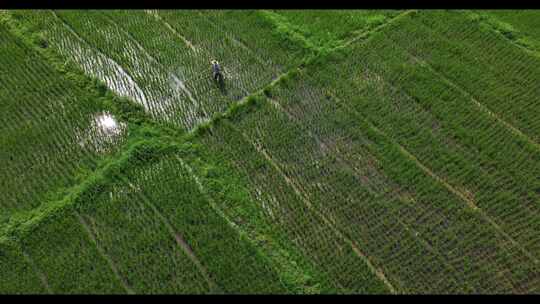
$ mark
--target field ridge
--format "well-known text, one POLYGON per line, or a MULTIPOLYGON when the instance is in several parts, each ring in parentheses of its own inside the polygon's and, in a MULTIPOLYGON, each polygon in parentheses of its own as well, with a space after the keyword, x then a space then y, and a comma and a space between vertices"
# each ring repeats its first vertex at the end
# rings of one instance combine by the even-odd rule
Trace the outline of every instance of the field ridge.
MULTIPOLYGON (((149 130, 144 130, 140 134, 136 134, 126 146, 121 149, 118 155, 103 162, 98 169, 90 174, 78 184, 69 189, 67 193, 61 200, 44 204, 40 207, 10 222, 0 233, 0 243, 5 242, 16 241, 37 227, 44 219, 61 213, 70 208, 76 208, 80 198, 100 185, 106 184, 109 177, 123 168, 128 167, 132 159, 136 157, 137 153, 147 149, 159 151, 173 147, 182 141, 198 135, 223 118, 234 117, 237 112, 253 104, 258 96, 265 94, 273 87, 290 78, 302 66, 325 57, 329 54, 318 49, 316 55, 307 58, 300 67, 295 67, 281 74, 264 87, 250 94, 228 107, 225 111, 217 113, 208 121, 198 125, 192 130, 180 137, 184 139, 179 141, 178 134, 171 136, 170 130, 155 124, 152 118, 144 117, 138 117, 134 120, 130 120, 129 113, 118 113, 118 109, 112 109, 113 113, 128 119, 128 127, 143 125, 150 125, 149 130), (165 139, 170 144, 162 144, 165 139)), ((33 48, 48 54, 47 59, 56 62, 60 57, 53 50, 42 49, 34 43, 30 43, 33 48)), ((374 270, 390 289, 394 293, 394 288, 380 271, 374 270)), ((17 30, 23 32, 28 32, 27 27, 10 19, 17 30)), ((77 74, 87 79, 91 78, 75 68, 68 66, 69 72, 77 74)), ((368 37, 383 26, 384 24, 370 31, 362 33, 358 37, 368 37)), ((355 252, 365 259, 365 257, 355 245, 351 243, 355 252)), ((136 107, 132 101, 127 107, 136 107)), ((392 22, 396 18, 392 18, 387 22, 392 22)), ((57 69, 59 64, 54 64, 57 69)), ((312 46, 307 47, 313 50, 312 46)), ((138 115, 140 111, 135 111, 138 115)), ((372 266, 368 261, 368 265, 372 266)))
MULTIPOLYGON (((449 290, 450 292, 510 290, 516 293, 534 289, 538 260, 533 242, 536 236, 519 225, 526 220, 511 222, 523 213, 513 214, 509 225, 496 209, 513 198, 524 198, 524 203, 534 203, 531 192, 517 184, 530 185, 525 177, 534 176, 534 169, 524 169, 531 159, 515 165, 505 159, 485 174, 482 170, 493 161, 501 160, 473 143, 469 148, 467 138, 453 135, 452 130, 439 131, 441 127, 451 129, 453 125, 447 121, 457 116, 443 116, 445 113, 439 107, 430 112, 429 97, 413 90, 417 87, 409 83, 431 78, 452 95, 449 108, 460 114, 453 98, 464 103, 460 106, 502 134, 508 146, 518 145, 530 152, 540 150, 540 144, 524 133, 529 131, 518 123, 522 131, 507 121, 513 122, 504 112, 495 113, 485 105, 490 101, 441 67, 431 57, 416 58, 416 44, 400 44, 401 38, 382 39, 378 45, 400 60, 384 58, 384 54, 370 56, 368 49, 360 68, 370 68, 353 79, 360 82, 344 83, 354 88, 350 92, 336 82, 328 82, 345 92, 324 87, 314 90, 314 83, 294 82, 309 72, 321 77, 311 79, 324 84, 329 79, 315 70, 327 62, 327 68, 347 55, 353 55, 354 47, 389 33, 384 30, 395 21, 417 13, 417 10, 406 10, 365 31, 354 31, 355 35, 337 44, 317 44, 316 39, 302 34, 304 29, 287 20, 286 16, 267 10, 261 11, 255 17, 271 22, 273 33, 303 49, 301 61, 283 69, 272 64, 273 74, 250 79, 259 81, 255 87, 243 82, 230 87, 238 97, 229 100, 209 116, 195 122, 188 130, 153 116, 132 98, 121 97, 110 87, 71 62, 62 62, 62 56, 52 48, 40 33, 9 13, 0 10, 0 23, 7 20, 8 28, 69 80, 73 80, 82 90, 87 89, 96 95, 96 101, 127 126, 125 141, 118 145, 119 150, 95 162, 95 167, 77 173, 76 182, 67 188, 55 189, 55 195, 40 202, 41 206, 9 216, 5 225, 0 225, 0 245, 20 246, 33 240, 32 232, 38 233, 50 220, 74 213, 93 245, 89 247, 120 292, 134 293, 130 272, 123 270, 123 259, 107 251, 111 240, 121 240, 131 248, 131 238, 103 238, 92 216, 82 217, 85 203, 95 210, 99 205, 89 198, 118 181, 126 185, 125 190, 141 190, 130 182, 125 172, 170 156, 178 161, 134 172, 157 179, 142 179, 143 184, 159 184, 164 172, 174 177, 176 173, 161 170, 174 163, 177 169, 184 168, 181 181, 188 181, 190 197, 205 197, 204 208, 186 214, 199 214, 200 210, 215 210, 216 223, 229 234, 218 234, 239 237, 245 243, 224 252, 243 254, 248 251, 258 257, 253 260, 274 272, 260 285, 259 282, 240 286, 243 288, 271 286, 271 290, 287 290, 294 293, 320 293, 326 291, 327 285, 344 292, 348 289, 376 291, 397 294, 413 292, 416 290, 449 290), (516 186, 516 192, 502 193, 494 208, 486 203, 488 188, 477 188, 475 183, 462 182, 461 176, 482 176, 485 187, 492 177, 504 192, 508 184, 516 186), (306 214, 306 226, 286 217, 275 222, 288 228, 266 234, 275 224, 248 217, 254 214, 251 208, 260 208, 261 214, 271 213, 269 219, 275 220, 274 213, 306 214), (227 147, 213 148, 216 156, 210 157, 198 147, 222 142, 227 147), (400 129, 399 121, 413 112, 419 120, 400 129), (304 255, 304 252, 322 244, 340 254, 327 251, 304 255), (297 233, 298 226, 313 234, 311 237, 324 237, 316 243, 297 233), (264 169, 253 179, 243 177, 244 169, 264 169), (301 142, 297 150, 281 149, 278 144, 301 142), (224 177, 224 168, 239 166, 230 180, 224 177), (430 147, 441 155, 433 160, 423 147, 430 147), (328 268, 322 265, 331 258, 340 257, 340 261, 328 268), (274 134, 271 128, 286 139, 282 143, 269 138, 274 134), (397 99, 407 96, 406 100, 386 101, 386 96, 397 99), (405 110, 403 116, 394 116, 393 111, 405 110), (328 101, 337 104, 337 108, 320 103, 328 101), (275 189, 263 184, 275 180, 275 189), (452 151, 462 155, 462 159, 452 157, 452 151), (384 95, 385 81, 391 94, 384 95), (244 162, 241 158, 251 154, 253 158, 244 162), (448 167, 441 167, 441 161, 448 160, 448 167), (285 92, 293 83, 293 93, 285 92), (237 198, 241 204, 228 204, 237 198), (475 150, 484 154, 473 157, 475 150), (261 191, 270 189, 268 194, 261 195, 261 191), (283 234, 294 239, 281 239, 283 234), (522 168, 522 176, 514 172, 522 168), (379 241, 386 245, 377 249, 379 241), (324 176, 315 176, 318 169, 324 176), (287 250, 289 241, 295 245, 287 250), (289 200, 291 207, 282 203, 289 200), (325 202, 337 200, 334 205, 325 202)), ((191 265, 190 274, 197 275, 199 285, 208 285, 211 293, 240 287, 238 279, 223 279, 222 263, 213 261, 211 254, 216 245, 199 244, 196 232, 201 222, 188 223, 184 232, 182 221, 167 215, 179 211, 174 199, 164 208, 159 203, 160 194, 144 192, 135 199, 147 213, 136 213, 160 222, 161 236, 171 242, 165 251, 184 256, 183 265, 191 265)), ((150 58, 149 62, 168 69, 152 45, 113 13, 97 20, 121 27, 118 36, 130 42, 140 59, 150 58)), ((247 58, 250 64, 265 63, 257 55, 258 47, 235 35, 234 24, 226 30, 199 11, 204 20, 196 19, 214 31, 221 31, 230 48, 256 58, 247 58)), ((196 46, 173 27, 178 25, 164 13, 163 17, 151 10, 140 14, 149 24, 164 25, 163 34, 170 30, 178 39, 168 48, 183 47, 181 39, 189 49, 183 52, 211 53, 193 36, 196 46)), ((497 41, 501 49, 514 49, 488 30, 504 35, 506 41, 531 53, 485 17, 467 11, 461 12, 480 24, 485 35, 497 41)), ((35 264, 23 250, 25 262, 38 278, 33 277, 34 286, 39 286, 38 280, 48 293, 53 293, 46 276, 36 267, 42 257, 35 253, 35 264)), ((344 74, 359 66, 345 67, 353 58, 340 62, 344 74)), ((404 34, 414 26, 414 22, 404 24, 404 34)), ((92 35, 81 29, 80 34, 92 41, 92 35)), ((441 34, 434 30, 414 35, 441 34)), ((171 177, 172 189, 181 184, 171 177)), ((198 100, 205 101, 196 94, 200 87, 192 86, 198 100)), ((70 25, 52 12, 71 31, 70 25)), ((100 53, 100 44, 90 46, 100 53)), ((493 146, 503 148, 504 140, 493 146)), ((49 277, 56 289, 55 276, 49 277)), ((173 76, 183 77, 180 69, 173 76)), ((511 54, 524 55, 518 49, 511 54)), ((342 72, 338 68, 323 71, 342 72)), ((184 92, 196 103, 187 89, 184 92)), ((107 53, 116 59, 119 54, 107 53)), ((261 269, 260 266, 242 269, 261 269)))
POLYGON ((526 39, 531 39, 536 40, 516 29, 510 24, 500 20, 497 16, 489 15, 486 13, 482 13, 474 12, 469 10, 464 12, 466 14, 473 20, 485 26, 492 31, 495 32, 505 38, 508 42, 524 51, 537 57, 540 57, 540 49, 536 48, 533 44, 529 43, 528 40, 526 39), (524 39, 521 38, 528 38, 524 39))

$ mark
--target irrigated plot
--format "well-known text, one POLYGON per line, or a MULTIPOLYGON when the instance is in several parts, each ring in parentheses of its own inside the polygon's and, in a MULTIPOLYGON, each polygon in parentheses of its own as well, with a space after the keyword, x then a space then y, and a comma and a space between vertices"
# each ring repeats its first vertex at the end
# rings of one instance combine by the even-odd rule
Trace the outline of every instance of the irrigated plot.
MULTIPOLYGON (((289 250, 299 251, 316 269, 330 280, 333 292, 344 293, 389 293, 388 287, 372 273, 364 260, 354 248, 336 232, 333 226, 328 224, 328 219, 313 209, 304 196, 300 193, 296 181, 284 175, 283 168, 275 166, 259 148, 243 136, 242 132, 229 122, 225 121, 217 127, 213 129, 202 139, 206 146, 212 153, 220 156, 229 164, 234 171, 243 176, 250 191, 251 199, 258 204, 257 207, 271 225, 273 229, 279 231, 292 241, 289 250)), ((242 223, 250 223, 250 218, 241 218, 242 223)), ((274 136, 280 137, 276 133, 272 130, 274 136)))
POLYGON ((267 84, 285 71, 285 67, 300 60, 302 54, 300 49, 282 50, 270 24, 262 28, 263 23, 254 23, 248 12, 234 22, 214 12, 182 11, 147 11, 44 11, 19 13, 26 20, 43 30, 52 47, 65 57, 78 63, 85 72, 103 81, 118 94, 130 97, 144 106, 156 120, 172 123, 188 130, 217 113, 223 111, 233 102, 237 101, 267 84), (211 78, 210 59, 217 59, 224 69, 225 85, 220 88, 211 78), (233 31, 241 26, 248 30, 233 31))
MULTIPOLYGON (((323 74, 342 72, 350 66, 358 67, 350 71, 351 80, 346 82, 330 82, 327 88, 345 100, 351 100, 350 105, 402 145, 436 174, 447 181, 470 204, 484 211, 494 227, 498 226, 530 254, 538 258, 538 232, 539 196, 535 191, 539 186, 540 166, 540 150, 529 138, 519 135, 498 118, 477 104, 472 96, 458 87, 454 82, 435 70, 427 63, 406 49, 413 46, 396 47, 393 31, 388 30, 383 33, 366 46, 358 50, 365 56, 340 65, 330 66, 323 74)), ((525 72, 535 73, 535 65, 525 72)), ((404 24, 396 24, 400 29, 408 27, 404 24)), ((502 99, 507 103, 513 103, 513 99, 502 99)), ((413 18, 402 23, 415 22, 413 18)), ((411 45, 417 44, 412 40, 411 45)))
POLYGON ((115 152, 125 135, 126 126, 100 105, 94 92, 84 90, 58 72, 41 55, 10 32, 8 25, 0 24, 0 37, 2 41, 0 49, 0 158, 3 164, 0 173, 0 188, 3 194, 0 203, 0 226, 12 213, 33 209, 54 196, 60 188, 68 188, 75 183, 76 175, 84 170, 92 170, 100 159, 115 152))
MULTIPOLYGON (((486 292, 513 288, 506 280, 499 280, 496 273, 488 273, 493 268, 509 269, 509 264, 498 265, 508 255, 517 261, 524 260, 522 266, 531 265, 526 258, 515 246, 500 249, 497 243, 506 240, 478 216, 468 215, 467 208, 451 193, 413 165, 402 155, 390 155, 392 149, 378 150, 380 166, 388 170, 403 162, 399 174, 409 175, 409 181, 394 180, 398 177, 387 178, 373 170, 377 163, 369 161, 370 154, 358 132, 350 127, 342 138, 349 141, 348 145, 341 145, 337 150, 327 139, 312 137, 306 139, 302 128, 287 122, 287 116, 274 113, 269 108, 249 114, 237 128, 253 139, 251 143, 259 147, 261 153, 283 171, 281 178, 287 180, 297 188, 297 193, 346 235, 378 270, 382 272, 396 290, 404 292, 463 292, 467 291, 486 292), (474 246, 467 240, 479 238, 483 240, 474 242, 474 246), (487 253, 495 257, 486 260, 487 253), (408 276, 414 272, 414 280, 408 276), (482 280, 474 279, 481 274, 482 280), (283 140, 289 144, 280 145, 283 140), (452 247, 446 247, 451 241, 452 247), (370 170, 372 176, 366 175, 370 170)), ((354 116, 347 121, 344 116, 334 120, 330 111, 321 116, 334 121, 343 121, 354 127, 354 116)), ((370 149, 379 149, 378 145, 389 145, 379 142, 370 149)), ((516 273, 514 280, 520 280, 516 273)))
MULTIPOLYGON (((105 109, 97 94, 80 88, 52 66, 16 32, 0 26, 0 82, 0 158, 8 164, 0 174, 0 188, 6 196, 0 202, 0 272, 9 273, 0 279, 0 293, 181 293, 531 293, 540 292, 540 127, 539 96, 540 60, 535 51, 489 23, 486 18, 469 11, 223 11, 112 10, 106 11, 37 11, 12 13, 18 20, 44 36, 38 41, 79 66, 83 72, 104 82, 111 90, 142 105, 151 117, 130 119, 139 128, 119 158, 114 157, 127 132, 127 125, 105 109), (50 208, 23 213, 60 196, 107 155, 111 166, 102 166, 50 208), (218 88, 210 78, 209 59, 218 59, 224 68, 225 88, 218 88), (174 129, 190 130, 213 117, 217 119, 186 137, 176 137, 174 129), (248 95, 241 106, 229 107, 248 95)), ((498 15, 515 21, 529 37, 534 37, 533 19, 521 20, 509 11, 498 15)))
MULTIPOLYGON (((258 103, 249 111, 234 119, 234 125, 224 121, 209 133, 211 146, 234 150, 229 155, 247 155, 240 151, 250 145, 260 162, 275 168, 275 174, 266 180, 280 180, 293 189, 291 194, 309 208, 304 212, 320 214, 326 225, 335 227, 358 248, 379 278, 385 277, 395 290, 403 292, 509 292, 522 293, 534 291, 540 277, 536 264, 538 259, 536 223, 538 197, 530 189, 535 189, 538 173, 538 152, 528 140, 509 130, 494 117, 466 99, 471 97, 450 85, 447 80, 401 48, 396 48, 384 33, 375 36, 367 45, 358 45, 318 67, 311 66, 295 81, 271 92, 272 97, 258 103), (242 137, 242 143, 232 143, 228 138, 242 137), (491 187, 507 190, 504 195, 491 187), (389 54, 385 61, 380 54, 389 54), (509 218, 508 213, 520 215, 509 218)), ((261 199, 275 212, 291 204, 289 199, 261 199)), ((279 193, 279 187, 271 187, 268 182, 253 182, 253 192, 265 186, 264 195, 279 193)), ((239 166, 240 170, 251 176, 261 170, 247 170, 245 166, 239 166)), ((235 162, 244 163, 249 157, 232 158, 235 162)))

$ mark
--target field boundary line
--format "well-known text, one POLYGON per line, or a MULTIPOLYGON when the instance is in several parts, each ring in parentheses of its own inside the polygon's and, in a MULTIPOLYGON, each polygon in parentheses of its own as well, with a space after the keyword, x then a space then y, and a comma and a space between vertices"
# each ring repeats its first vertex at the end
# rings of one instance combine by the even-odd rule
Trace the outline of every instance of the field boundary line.
MULTIPOLYGON (((129 82, 133 84, 135 88, 135 95, 141 94, 140 98, 141 98, 139 102, 146 106, 150 107, 150 103, 147 102, 147 97, 146 95, 134 78, 121 64, 109 56, 100 49, 92 44, 84 38, 66 21, 62 18, 53 10, 49 10, 54 17, 61 22, 64 27, 77 39, 90 50, 94 51, 99 56, 111 63, 116 67, 120 69, 120 73, 126 75, 128 78, 129 82)), ((86 77, 89 77, 93 79, 96 79, 105 84, 109 91, 116 93, 114 89, 109 87, 105 80, 101 80, 98 76, 94 76, 84 71, 84 67, 80 67, 80 69, 86 77)), ((84 65, 77 63, 73 58, 68 60, 75 62, 77 66, 82 66, 84 65)), ((125 97, 131 99, 133 98, 126 94, 125 97)), ((57 51, 57 53, 61 53, 57 51)))
POLYGON ((123 147, 117 156, 106 161, 100 165, 87 176, 79 183, 74 185, 68 189, 66 194, 61 198, 57 200, 51 201, 47 204, 44 203, 39 207, 25 214, 17 222, 3 227, 0 236, 0 243, 20 242, 20 237, 24 237, 29 231, 39 226, 44 219, 48 218, 52 215, 80 204, 79 199, 83 194, 106 182, 107 176, 119 168, 125 166, 131 159, 139 148, 150 142, 147 140, 134 141, 131 145, 123 147))
MULTIPOLYGON (((427 242, 421 237, 418 236, 418 232, 410 225, 405 223, 396 217, 403 228, 408 232, 412 230, 415 233, 411 233, 412 236, 417 239, 425 247, 441 259, 446 268, 456 273, 455 267, 451 265, 445 260, 446 256, 427 242)), ((329 148, 325 142, 309 130, 304 127, 299 123, 300 121, 286 110, 276 101, 272 98, 268 98, 271 102, 273 104, 287 115, 290 120, 297 122, 297 125, 313 139, 319 144, 324 145, 329 151, 340 152, 337 149, 329 148)), ((354 176, 361 181, 361 173, 357 172, 357 169, 352 165, 338 153, 333 154, 341 164, 349 168, 354 172, 354 176)), ((403 198, 400 194, 393 190, 387 193, 393 197, 399 199, 401 203, 403 198)), ((380 195, 368 187, 366 187, 366 191, 376 197, 380 195)), ((379 173, 386 179, 391 179, 382 173, 379 173)), ((475 290, 469 285, 469 281, 467 284, 471 290, 475 290)), ((455 279, 454 282, 459 283, 455 279)), ((415 201, 412 197, 411 199, 415 201)))
POLYGON ((264 148, 260 147, 255 143, 242 131, 232 124, 231 124, 236 131, 241 134, 245 141, 251 144, 271 165, 284 179, 289 186, 293 189, 295 193, 305 205, 317 215, 327 226, 331 228, 340 239, 351 246, 356 255, 360 257, 376 277, 384 283, 392 294, 396 294, 397 292, 393 285, 389 281, 383 271, 372 264, 370 260, 358 247, 356 243, 347 237, 325 216, 315 208, 312 204, 295 185, 293 181, 283 172, 277 163, 273 160, 271 156, 267 154, 264 148))
POLYGON ((540 151, 540 143, 536 142, 530 138, 516 127, 506 121, 502 118, 496 113, 490 110, 487 106, 483 104, 475 98, 472 94, 467 91, 460 85, 456 83, 445 75, 440 72, 433 67, 430 63, 424 60, 417 58, 410 53, 405 49, 402 48, 410 57, 418 63, 422 64, 446 83, 471 100, 472 100, 479 110, 483 112, 492 117, 510 131, 510 132, 528 142, 535 148, 540 151))
POLYGON ((341 49, 349 47, 351 44, 355 43, 359 40, 366 39, 370 37, 373 34, 388 26, 394 22, 405 17, 406 16, 417 13, 417 10, 407 10, 393 17, 381 24, 369 30, 365 31, 339 45, 331 49, 331 52, 341 49))
POLYGON ((508 129, 514 134, 528 142, 538 150, 540 150, 540 144, 530 138, 520 130, 516 127, 506 121, 502 118, 496 113, 492 111, 489 107, 483 104, 479 101, 469 92, 461 85, 457 83, 453 80, 435 68, 432 64, 427 61, 418 58, 412 54, 405 48, 400 45, 390 38, 394 42, 393 45, 399 48, 406 53, 411 59, 425 67, 430 71, 436 75, 443 81, 448 85, 455 89, 463 95, 473 101, 473 104, 477 106, 479 110, 485 113, 494 118, 501 124, 508 129))
POLYGON ((231 41, 235 43, 252 55, 252 57, 264 67, 266 67, 271 66, 272 70, 273 70, 275 75, 279 75, 280 71, 271 60, 269 57, 271 64, 272 65, 269 65, 262 60, 255 52, 241 41, 240 41, 232 34, 226 30, 224 29, 220 29, 219 26, 214 23, 209 17, 202 13, 203 12, 198 11, 199 15, 203 17, 203 19, 207 21, 206 22, 210 24, 219 31, 220 31, 231 41))
POLYGON ((540 50, 526 42, 520 41, 519 40, 524 37, 533 41, 540 42, 538 39, 531 36, 518 29, 515 29, 513 24, 505 21, 501 21, 499 16, 492 15, 485 13, 479 13, 474 11, 470 10, 464 10, 461 12, 469 18, 481 25, 485 25, 491 31, 495 33, 500 36, 509 43, 530 55, 540 58, 540 50), (512 38, 508 37, 500 32, 502 25, 510 25, 511 31, 510 31, 513 36, 512 38))
POLYGON ((290 22, 286 17, 276 13, 270 10, 260 10, 255 13, 263 19, 274 27, 274 31, 281 35, 285 35, 285 39, 295 44, 301 48, 305 50, 319 54, 322 48, 311 41, 311 40, 305 37, 302 33, 298 31, 296 24, 290 22))
POLYGON ((186 138, 196 137, 206 129, 210 128, 213 125, 219 120, 233 117, 235 112, 239 109, 250 105, 250 100, 258 95, 262 94, 266 87, 273 87, 299 68, 292 68, 287 71, 280 74, 268 84, 260 89, 250 93, 250 94, 235 102, 231 103, 224 111, 218 112, 209 120, 207 122, 196 125, 195 127, 188 132, 186 138))
MULTIPOLYGON (((475 202, 460 191, 456 189, 444 179, 440 177, 416 158, 415 156, 403 147, 400 143, 396 141, 369 121, 357 111, 353 109, 343 102, 340 103, 344 105, 351 111, 359 116, 363 121, 367 123, 369 127, 397 147, 401 153, 414 162, 418 167, 432 178, 441 184, 451 192, 465 202, 466 205, 474 211, 478 212, 482 217, 485 220, 489 223, 505 238, 509 241, 536 264, 539 263, 537 258, 526 250, 523 246, 516 241, 510 236, 487 214, 480 208, 476 206, 475 202)), ((335 99, 341 101, 341 99, 333 94, 331 94, 335 99)))
MULTIPOLYGON (((176 230, 166 217, 160 212, 146 195, 141 192, 139 195, 143 201, 147 204, 163 223, 177 244, 196 267, 207 283, 211 289, 211 291, 221 291, 221 289, 213 280, 205 266, 202 264, 195 254, 192 249, 179 232, 176 232, 176 230)), ((138 191, 137 187, 123 177, 122 176, 122 180, 133 190, 138 191)))
POLYGON ((32 268, 39 279, 49 294, 54 294, 54 293, 48 282, 48 280, 46 274, 40 270, 38 266, 34 263, 33 259, 21 248, 21 251, 24 258, 27 262, 32 268))
MULTIPOLYGON (((229 226, 233 228, 238 234, 245 237, 257 251, 261 253, 263 257, 275 264, 279 265, 280 268, 287 267, 291 265, 298 266, 294 263, 289 263, 285 266, 278 260, 290 261, 290 257, 285 257, 280 253, 285 250, 280 245, 276 244, 268 245, 266 241, 265 244, 258 244, 254 239, 263 235, 253 229, 251 231, 242 228, 237 224, 221 209, 213 198, 209 195, 199 177, 194 171, 192 167, 185 162, 180 156, 175 156, 180 162, 183 167, 187 170, 194 180, 199 188, 199 192, 205 196, 209 202, 213 210, 227 222, 229 226), (276 250, 272 254, 278 254, 279 258, 273 258, 272 255, 266 251, 276 250), (260 247, 264 247, 269 245, 273 248, 268 248, 260 249, 260 247)), ((289 281, 285 278, 281 277, 281 272, 276 273, 285 281, 289 281)), ((297 271, 301 272, 300 267, 295 267, 297 271)), ((307 287, 301 286, 305 292, 307 287)), ((306 274, 303 271, 302 274, 306 274)))
POLYGON ((133 290, 119 272, 113 260, 109 257, 105 251, 98 243, 95 234, 93 230, 79 213, 80 212, 75 212, 75 216, 76 215, 81 225, 91 240, 91 242, 98 251, 102 258, 106 260, 110 268, 113 272, 115 276, 127 292, 129 294, 135 294, 134 290, 133 290))
POLYGON ((153 10, 144 10, 144 12, 152 16, 158 21, 162 22, 165 26, 167 28, 171 31, 187 45, 193 52, 197 54, 199 52, 198 47, 195 47, 191 42, 191 41, 177 31, 165 20, 156 12, 153 10))

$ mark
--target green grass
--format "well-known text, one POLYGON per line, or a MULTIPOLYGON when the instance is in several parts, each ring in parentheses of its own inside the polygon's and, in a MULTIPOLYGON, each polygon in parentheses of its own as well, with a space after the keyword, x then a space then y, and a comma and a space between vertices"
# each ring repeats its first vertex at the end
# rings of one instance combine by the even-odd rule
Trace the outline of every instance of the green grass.
POLYGON ((518 44, 531 49, 537 52, 540 52, 540 10, 491 10, 485 12, 479 11, 475 11, 475 13, 484 13, 492 18, 488 18, 488 22, 491 22, 494 27, 500 29, 499 31, 510 39, 516 41, 518 44))
POLYGON ((0 85, 0 97, 2 101, 0 107, 1 119, 0 158, 3 164, 0 176, 3 198, 0 203, 2 216, 28 211, 39 206, 45 201, 56 198, 56 193, 77 183, 79 177, 96 168, 97 163, 105 157, 116 153, 126 134, 124 128, 122 133, 108 137, 96 124, 96 120, 104 114, 110 112, 103 97, 96 91, 85 90, 75 81, 68 79, 51 64, 47 62, 43 54, 32 48, 29 43, 20 37, 24 34, 10 31, 13 26, 2 14, 0 21, 2 25, 0 33, 3 42, 0 47, 1 63, 0 74, 9 75, 0 85))
MULTIPOLYGON (((418 31, 424 27, 413 23, 430 20, 426 14, 402 20, 389 30, 377 34, 364 45, 358 45, 326 60, 324 66, 308 66, 306 72, 267 93, 274 100, 263 100, 233 118, 234 125, 222 122, 223 131, 212 131, 211 136, 225 139, 213 140, 209 146, 228 146, 230 158, 237 154, 240 162, 256 162, 259 167, 243 167, 244 172, 260 172, 262 164, 275 163, 312 204, 328 216, 353 240, 360 244, 367 244, 367 255, 377 262, 393 283, 402 291, 445 292, 524 292, 531 289, 529 273, 538 273, 534 261, 537 257, 535 225, 537 197, 530 190, 536 188, 538 149, 526 138, 516 134, 495 118, 466 99, 471 97, 451 83, 455 80, 438 73, 431 67, 413 57, 423 55, 418 44, 407 44, 408 40, 396 40, 397 37, 411 37, 415 34, 437 41, 437 36, 413 32, 387 35, 396 31, 410 28, 418 31), (253 148, 250 153, 242 152, 250 144, 269 155, 270 160, 265 160, 264 154, 253 148), (469 205, 471 201, 481 209, 476 213, 469 205), (499 277, 498 272, 506 272, 505 280, 499 277), (392 260, 392 255, 400 255, 403 259, 392 260), (399 218, 400 222, 391 222, 390 218, 399 218), (389 244, 382 248, 372 244, 389 244), (409 276, 413 268, 414 280, 409 276), (512 218, 506 214, 521 215, 512 218)), ((285 177, 276 173, 265 182, 258 182, 257 188, 285 177)), ((425 57, 434 66, 447 63, 438 57, 425 57)), ((466 16, 449 14, 444 20, 454 18, 465 22, 466 16)), ((468 29, 472 34, 484 32, 480 26, 468 29)), ((495 41, 502 48, 508 45, 503 40, 495 41)), ((472 52, 477 45, 464 43, 472 52)), ((275 209, 291 199, 284 199, 275 209)), ((265 194, 274 190, 258 190, 265 194)), ((509 60, 507 65, 518 64, 509 60)))
POLYGON ((0 289, 3 294, 36 294, 47 293, 46 287, 33 268, 33 265, 24 256, 20 248, 16 246, 5 244, 0 244, 0 269, 3 275, 0 280, 0 289))
POLYGON ((191 130, 240 99, 277 77, 303 56, 302 49, 293 45, 283 49, 278 38, 274 37, 271 25, 262 23, 250 13, 237 12, 189 11, 85 11, 52 11, 14 12, 43 37, 47 43, 90 75, 106 82, 107 86, 120 96, 126 96, 142 105, 156 121, 173 124, 185 130, 191 130), (213 57, 222 63, 227 83, 225 90, 221 91, 212 81, 209 62, 213 57), (239 25, 247 30, 238 31, 239 25), (256 37, 266 37, 263 41, 256 37))
POLYGON ((121 11, 16 11, 0 13, 1 73, 12 76, 0 85, 2 131, 0 157, 9 165, 0 187, 6 195, 0 213, 0 282, 0 293, 227 293, 374 294, 395 293, 533 293, 539 291, 538 181, 540 157, 537 112, 539 61, 531 41, 535 38, 533 14, 518 17, 518 12, 425 11, 406 13, 395 11, 121 11), (74 129, 91 127, 91 116, 103 112, 111 113, 127 130, 120 139, 87 148, 68 144, 79 138, 74 129), (220 59, 228 74, 227 91, 221 92, 206 77, 209 58, 220 59))
POLYGON ((385 23, 388 19, 397 15, 400 11, 380 10, 274 10, 273 12, 277 22, 286 23, 313 44, 322 47, 335 47, 349 40, 354 38, 358 35, 385 23))

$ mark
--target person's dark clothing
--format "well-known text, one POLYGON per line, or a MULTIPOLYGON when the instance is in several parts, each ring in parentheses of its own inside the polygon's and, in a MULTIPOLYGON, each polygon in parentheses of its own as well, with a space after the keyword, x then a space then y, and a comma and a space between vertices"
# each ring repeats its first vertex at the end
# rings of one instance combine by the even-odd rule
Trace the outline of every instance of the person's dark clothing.
POLYGON ((220 68, 219 64, 213 64, 212 67, 214 74, 219 73, 220 73, 220 68))
POLYGON ((213 76, 214 80, 216 80, 217 81, 221 75, 221 70, 219 65, 217 64, 213 64, 212 67, 213 72, 213 76))

